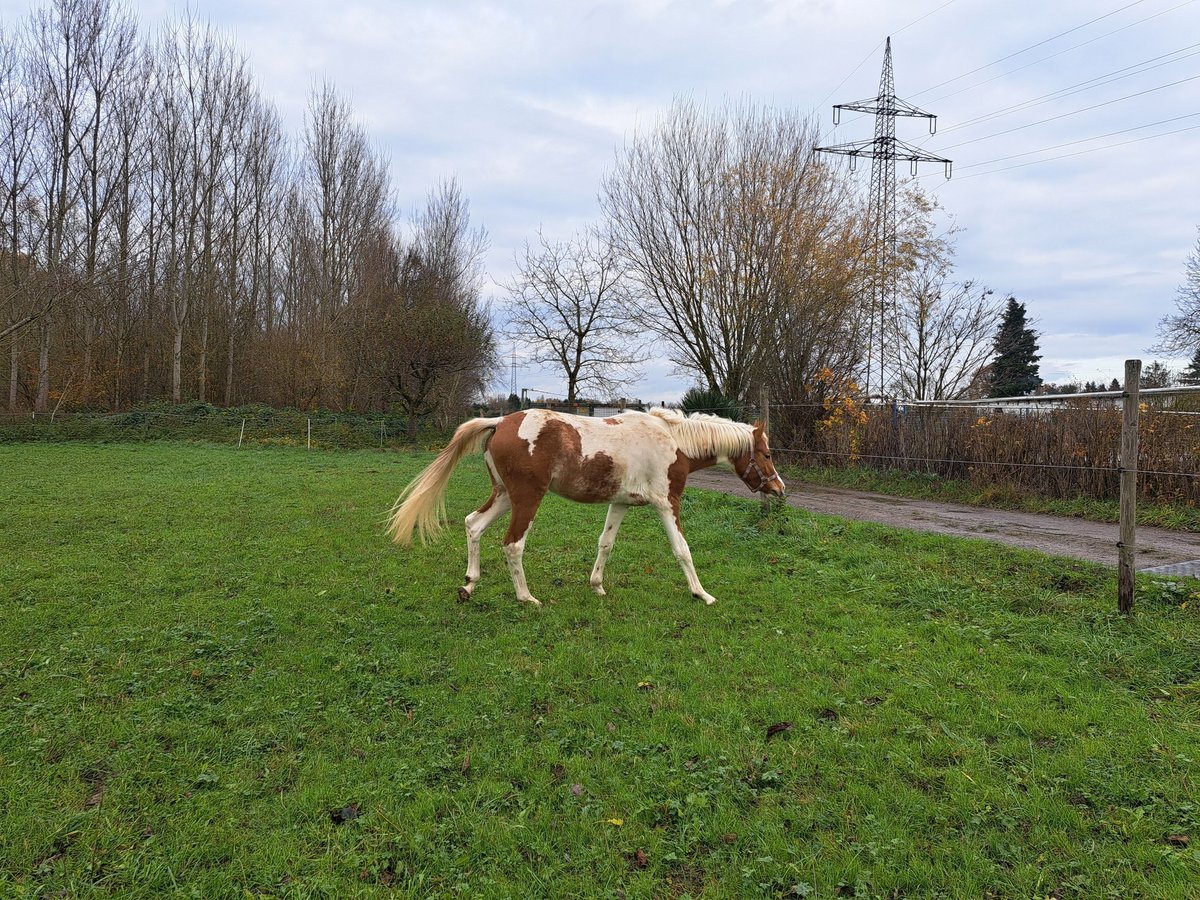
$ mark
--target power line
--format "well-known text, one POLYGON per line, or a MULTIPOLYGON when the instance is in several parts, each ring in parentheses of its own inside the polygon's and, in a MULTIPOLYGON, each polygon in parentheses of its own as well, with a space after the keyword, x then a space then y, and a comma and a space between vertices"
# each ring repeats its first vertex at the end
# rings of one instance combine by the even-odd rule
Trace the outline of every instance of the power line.
MULTIPOLYGON (((1194 125, 1183 128, 1131 140, 1061 155, 1000 168, 983 172, 978 172, 963 176, 958 181, 1011 170, 1063 159, 1084 154, 1115 148, 1156 138, 1178 134, 1199 129, 1200 125, 1194 125)), ((939 184, 932 190, 937 190, 943 185, 939 184)))
MULTIPOLYGON (((930 103, 935 103, 987 84, 998 79, 1054 58, 1151 20, 1173 12, 1185 6, 1191 5, 1196 0, 1185 0, 1179 4, 1068 47, 962 88, 934 99, 930 103)), ((1145 1, 1136 1, 1041 41, 965 73, 918 92, 913 96, 918 96, 971 75, 1087 26, 1145 1)), ((1156 57, 1145 62, 1153 62, 1161 57, 1156 57)), ((928 143, 929 138, 925 138, 920 144, 928 143)), ((956 125, 947 130, 966 126, 956 125)), ((990 114, 979 118, 991 118, 990 114)))
POLYGON ((1023 111, 1054 99, 1058 99, 1108 84, 1195 56, 1200 54, 1200 42, 1189 46, 1100 75, 1032 99, 987 113, 943 129, 943 134, 974 125, 1015 112, 1023 111), (1158 63, 1171 55, 1177 58, 1158 63), (1157 62, 1157 66, 1148 64, 1157 62))
POLYGON ((1059 38, 1088 26, 1139 4, 1146 0, 1134 0, 1134 1, 1093 19, 1059 33, 964 73, 958 75, 918 92, 913 96, 919 96, 967 77, 1002 62, 1020 55, 1059 38))
POLYGON ((976 138, 960 142, 942 149, 947 150, 956 148, 1039 125, 1044 124, 1104 107, 1116 103, 1200 79, 1200 75, 1194 75, 1177 81, 1136 92, 1086 107, 1057 115, 976 138))
POLYGON ((976 163, 960 166, 960 170, 976 168, 1000 162, 1050 151, 1119 135, 1160 125, 1200 116, 1200 112, 1161 120, 1156 122, 1146 124, 1051 146, 976 163))
MULTIPOLYGON (((1150 20, 1167 14, 1195 2, 1195 0, 1187 0, 1175 6, 1131 23, 1129 23, 1113 30, 1081 42, 1072 46, 1032 61, 1023 65, 1010 69, 978 82, 934 99, 930 103, 935 103, 948 98, 976 88, 995 80, 1006 76, 1054 58, 1079 48, 1103 39, 1112 35, 1136 26, 1150 20)), ((981 67, 971 72, 958 77, 962 78, 995 64, 1003 60, 999 60, 981 67)), ((1095 19, 1087 23, 1074 29, 1061 33, 1065 34, 1078 29, 1099 20, 1095 19)), ((1006 59, 1026 51, 1018 51, 1018 53, 1009 55, 1006 59)), ((919 92, 916 96, 934 89, 930 88, 925 91, 919 92)), ((1043 41, 1038 44, 1032 45, 1035 47, 1047 41, 1043 41)), ((943 85, 951 82, 942 82, 943 85)), ((1113 12, 1119 12, 1122 10, 1117 10, 1113 12)), ((1131 6, 1137 4, 1129 4, 1131 6)), ((1124 9, 1129 7, 1121 7, 1124 9)), ((950 79, 952 81, 958 79, 950 79)), ((1101 19, 1107 16, 1102 16, 1101 19)), ((1055 37, 1062 36, 1061 34, 1055 37)), ((1055 38, 1050 38, 1049 41, 1055 38)))

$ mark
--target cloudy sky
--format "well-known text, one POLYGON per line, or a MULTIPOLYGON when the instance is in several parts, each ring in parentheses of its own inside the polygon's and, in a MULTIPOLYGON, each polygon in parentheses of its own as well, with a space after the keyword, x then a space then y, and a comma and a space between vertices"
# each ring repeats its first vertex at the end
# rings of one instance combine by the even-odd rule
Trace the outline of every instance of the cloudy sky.
MULTIPOLYGON (((623 142, 652 123, 680 94, 716 104, 729 97, 810 112, 828 129, 829 143, 870 138, 873 120, 849 116, 833 131, 830 106, 876 95, 885 36, 892 35, 897 94, 940 117, 933 139, 921 121, 899 119, 898 135, 956 162, 948 183, 937 166, 925 167, 922 179, 959 226, 958 273, 1025 302, 1040 331, 1045 380, 1110 378, 1120 374, 1124 357, 1148 355, 1158 320, 1169 311, 1200 221, 1200 2, 1172 0, 905 0, 574 0, 191 0, 191 9, 234 37, 294 131, 300 130, 308 89, 328 77, 345 93, 391 162, 399 205, 415 210, 437 179, 456 175, 471 201, 473 220, 490 232, 489 274, 501 282, 513 271, 513 253, 539 229, 562 239, 596 217, 598 183, 623 142)), ((651 400, 674 399, 689 385, 661 362, 651 365, 634 393, 651 400)), ((180 10, 180 4, 131 0, 145 31, 180 10)), ((552 375, 521 371, 518 387, 562 389, 552 375)), ((27 13, 29 0, 0 0, 0 16, 9 23, 27 13)))

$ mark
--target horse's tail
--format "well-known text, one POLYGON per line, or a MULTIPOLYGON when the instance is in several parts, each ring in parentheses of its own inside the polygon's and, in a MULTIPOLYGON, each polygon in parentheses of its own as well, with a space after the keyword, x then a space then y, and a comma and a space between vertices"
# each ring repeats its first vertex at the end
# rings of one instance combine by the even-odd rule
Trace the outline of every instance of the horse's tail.
POLYGON ((500 422, 502 418, 475 418, 460 425, 449 443, 431 464, 405 488, 393 506, 386 531, 395 543, 405 546, 411 545, 414 530, 418 532, 422 544, 434 538, 444 529, 446 520, 445 493, 451 474, 462 457, 478 451, 500 422))

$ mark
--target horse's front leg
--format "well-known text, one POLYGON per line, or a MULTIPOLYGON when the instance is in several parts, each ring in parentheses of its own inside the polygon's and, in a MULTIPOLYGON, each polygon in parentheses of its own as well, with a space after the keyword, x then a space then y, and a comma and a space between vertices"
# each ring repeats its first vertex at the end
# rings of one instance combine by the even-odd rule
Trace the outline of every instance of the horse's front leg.
POLYGON ((678 517, 679 497, 672 497, 669 501, 656 505, 665 530, 668 536, 673 553, 679 562, 687 579, 692 595, 710 605, 716 602, 716 598, 706 592, 702 586, 695 571, 690 549, 683 535, 678 517))
POLYGON ((617 533, 628 507, 623 504, 614 503, 609 506, 604 529, 599 539, 598 553, 590 579, 591 586, 598 595, 604 596, 606 592, 603 587, 603 573, 608 558, 615 543, 617 533))

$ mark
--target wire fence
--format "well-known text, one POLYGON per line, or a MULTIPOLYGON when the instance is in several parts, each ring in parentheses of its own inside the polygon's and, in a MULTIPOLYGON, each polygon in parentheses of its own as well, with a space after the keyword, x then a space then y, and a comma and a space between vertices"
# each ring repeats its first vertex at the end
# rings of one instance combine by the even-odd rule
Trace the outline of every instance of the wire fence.
MULTIPOLYGON (((962 480, 976 486, 1055 499, 1082 497, 1112 501, 1119 496, 1120 391, 1095 394, 982 401, 859 403, 852 399, 769 402, 772 448, 788 463, 809 467, 869 469, 923 474, 929 478, 962 480)), ((402 416, 275 409, 267 407, 220 408, 197 404, 107 414, 75 413, 41 416, 0 414, 0 441, 75 440, 111 441, 198 440, 241 447, 296 446, 314 449, 434 449, 443 445, 462 416, 417 421, 412 425, 402 416)), ((1159 503, 1200 505, 1200 388, 1144 392, 1138 459, 1139 496, 1159 503)), ((606 417, 641 405, 540 405, 565 412, 606 417)), ((765 413, 757 404, 735 404, 714 411, 752 421, 765 413)), ((480 408, 474 414, 501 415, 506 410, 480 408)))
MULTIPOLYGON (((833 412, 804 430, 793 430, 790 441, 778 443, 783 451, 810 465, 888 469, 966 481, 977 487, 992 488, 1055 499, 1086 498, 1115 501, 1120 495, 1122 410, 1110 402, 1085 399, 1054 407, 1034 410, 997 407, 899 404, 833 412)), ((1180 415, 1155 401, 1142 405, 1137 461, 1139 495, 1160 503, 1194 505, 1200 502, 1200 418, 1180 415)))
POLYGON ((291 446, 317 450, 378 449, 434 449, 444 444, 456 424, 429 419, 418 420, 412 429, 405 417, 257 408, 246 410, 223 410, 208 407, 202 411, 135 410, 116 414, 76 413, 36 416, 0 413, 0 442, 84 440, 106 442, 174 440, 202 441, 246 448, 268 446, 291 446))

